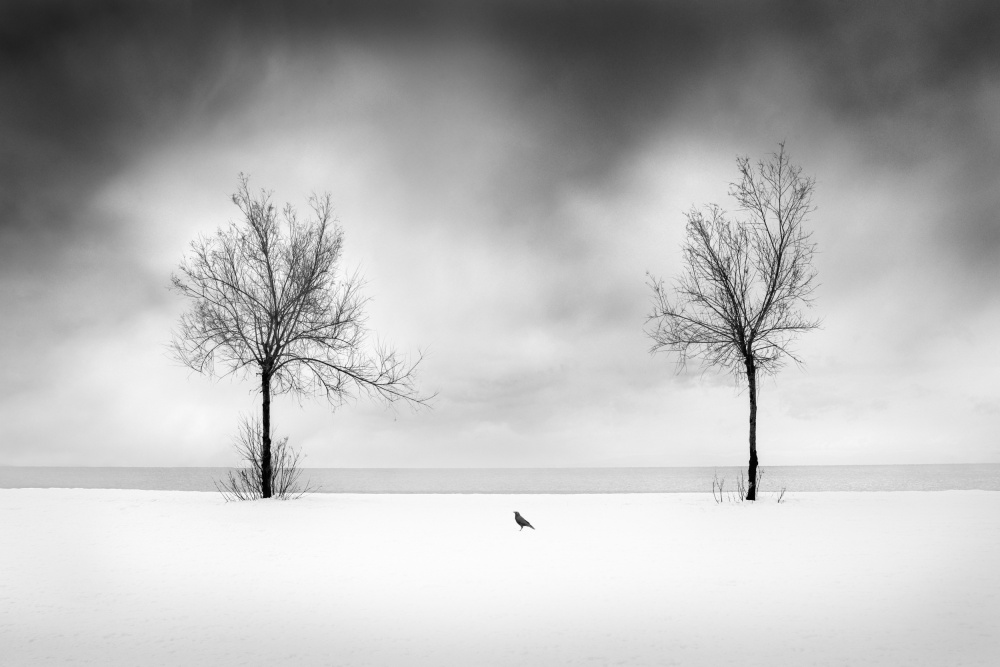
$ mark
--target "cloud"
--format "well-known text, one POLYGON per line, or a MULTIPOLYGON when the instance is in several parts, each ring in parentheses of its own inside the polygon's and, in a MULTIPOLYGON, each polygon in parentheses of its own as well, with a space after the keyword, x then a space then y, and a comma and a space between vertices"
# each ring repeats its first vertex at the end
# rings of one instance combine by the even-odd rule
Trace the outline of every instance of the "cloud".
MULTIPOLYGON (((175 385, 177 368, 142 347, 164 344, 180 306, 164 286, 189 240, 226 222, 235 212, 227 200, 239 171, 300 207, 311 191, 331 190, 347 239, 346 266, 361 266, 370 283, 372 328, 407 350, 429 347, 423 380, 442 397, 433 413, 397 419, 362 402, 331 415, 325 406, 280 405, 289 431, 339 463, 567 464, 608 460, 697 463, 718 456, 730 436, 743 448, 744 403, 725 376, 674 373, 670 358, 650 358, 642 326, 649 304, 644 274, 676 275, 685 209, 712 201, 725 205, 737 153, 761 158, 785 138, 794 160, 818 178, 817 209, 811 220, 819 247, 819 311, 827 328, 800 341, 808 374, 788 368, 773 389, 768 437, 789 453, 816 428, 832 449, 868 457, 853 440, 947 431, 943 420, 915 431, 893 399, 893 384, 911 381, 918 367, 950 379, 952 366, 969 369, 989 345, 980 332, 1000 300, 993 274, 1000 255, 996 200, 998 62, 988 40, 968 36, 995 32, 998 12, 988 3, 893 5, 601 2, 515 2, 217 3, 21 3, 0 15, 0 94, 13 102, 0 110, 0 305, 5 313, 3 362, 17 380, 3 389, 7 418, 40 419, 41 396, 68 405, 94 367, 68 362, 99 346, 101 359, 119 358, 121 375, 143 374, 148 404, 173 405, 177 423, 200 424, 181 438, 190 453, 200 437, 216 442, 236 421, 227 416, 249 390, 239 386, 212 409, 190 398, 203 396, 199 377, 175 385)), ((130 423, 106 450, 111 461, 142 435, 143 410, 118 393, 110 375, 99 382, 110 406, 86 411, 105 432, 130 423)), ((958 418, 996 399, 996 392, 971 376, 968 397, 948 388, 949 414, 958 418)), ((143 450, 158 461, 168 460, 169 438, 150 437, 143 450)), ((87 423, 84 416, 45 431, 49 444, 87 423)), ((930 406, 931 400, 899 394, 898 401, 930 406)), ((75 456, 51 443, 53 461, 75 456)))

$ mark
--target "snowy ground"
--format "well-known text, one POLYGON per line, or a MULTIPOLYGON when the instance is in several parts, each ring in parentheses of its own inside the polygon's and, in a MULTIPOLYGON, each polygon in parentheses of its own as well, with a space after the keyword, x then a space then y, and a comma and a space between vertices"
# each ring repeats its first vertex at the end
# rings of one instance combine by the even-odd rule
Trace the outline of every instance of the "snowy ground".
POLYGON ((1000 665, 1000 492, 798 493, 777 505, 772 497, 755 505, 715 504, 710 494, 560 495, 315 495, 293 502, 225 503, 213 492, 0 489, 0 663, 14 665, 71 664, 124 665, 769 665, 1000 665), (518 510, 538 528, 519 532, 512 511, 518 510))

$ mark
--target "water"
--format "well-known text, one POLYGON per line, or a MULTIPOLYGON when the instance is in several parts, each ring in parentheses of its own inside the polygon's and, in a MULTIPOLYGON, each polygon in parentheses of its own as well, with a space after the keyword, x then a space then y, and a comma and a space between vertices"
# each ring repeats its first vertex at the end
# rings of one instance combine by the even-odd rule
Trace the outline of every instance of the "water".
MULTIPOLYGON (((739 474, 747 475, 745 468, 727 467, 643 468, 423 469, 388 469, 304 468, 302 479, 318 492, 365 493, 633 493, 711 492, 714 475, 726 481, 725 490, 735 490, 739 474)), ((944 465, 785 466, 764 467, 761 488, 764 493, 785 489, 789 492, 820 491, 929 491, 974 489, 1000 491, 1000 464, 948 464, 944 465)), ((0 467, 0 488, 98 488, 199 491, 215 491, 214 480, 224 478, 229 468, 182 467, 174 468, 111 467, 0 467)))

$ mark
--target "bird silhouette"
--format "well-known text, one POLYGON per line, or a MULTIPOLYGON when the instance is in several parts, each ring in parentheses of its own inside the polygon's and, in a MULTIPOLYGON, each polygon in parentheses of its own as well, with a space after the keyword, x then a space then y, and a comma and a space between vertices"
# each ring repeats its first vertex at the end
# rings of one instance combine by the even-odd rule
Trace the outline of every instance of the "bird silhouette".
POLYGON ((514 515, 515 520, 520 527, 520 530, 523 530, 524 527, 528 527, 534 530, 534 527, 515 510, 514 515))

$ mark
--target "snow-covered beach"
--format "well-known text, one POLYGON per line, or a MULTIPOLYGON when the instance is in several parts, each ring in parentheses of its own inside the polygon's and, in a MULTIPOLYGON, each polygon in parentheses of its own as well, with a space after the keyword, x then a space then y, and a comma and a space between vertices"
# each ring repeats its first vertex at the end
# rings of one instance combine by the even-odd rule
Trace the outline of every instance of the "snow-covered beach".
POLYGON ((710 494, 494 495, 382 495, 316 494, 291 502, 224 503, 217 493, 70 489, 1 489, 0 494, 0 663, 15 665, 78 664, 113 665, 605 665, 995 665, 1000 653, 1000 492, 795 493, 778 505, 772 495, 755 504, 716 504, 710 494), (518 531, 513 511, 519 510, 538 530, 518 531))

